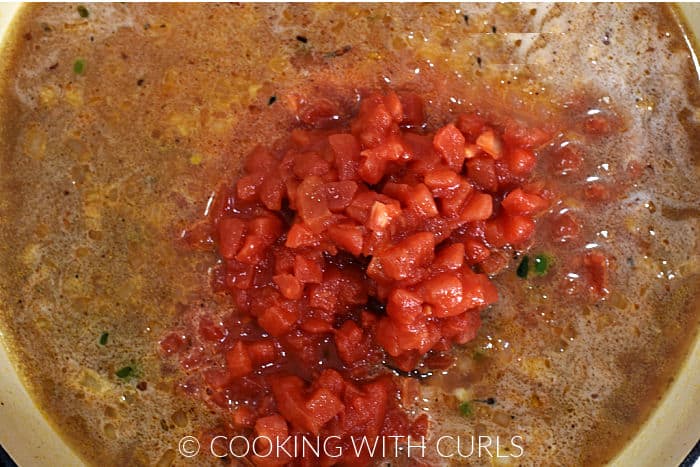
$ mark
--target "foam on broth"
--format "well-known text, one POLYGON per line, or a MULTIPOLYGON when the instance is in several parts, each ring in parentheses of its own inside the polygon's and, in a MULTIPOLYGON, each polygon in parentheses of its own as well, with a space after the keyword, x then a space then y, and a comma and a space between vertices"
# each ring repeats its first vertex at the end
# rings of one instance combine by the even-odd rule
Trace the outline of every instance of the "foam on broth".
MULTIPOLYGON (((172 389, 180 377, 175 367, 161 363, 156 342, 182 311, 193 306, 231 308, 227 300, 211 297, 205 276, 214 257, 181 249, 176 240, 181 229, 200 216, 221 172, 235 170, 248 149, 293 127, 293 118, 283 105, 286 96, 323 90, 352 101, 354 84, 369 89, 387 84, 417 88, 426 98, 433 126, 464 109, 486 105, 516 110, 530 119, 571 118, 577 97, 585 95, 587 108, 613 109, 622 115, 627 131, 587 146, 587 175, 616 181, 628 161, 639 160, 645 168, 640 182, 617 201, 592 209, 582 238, 600 245, 613 258, 612 295, 602 304, 581 304, 572 299, 551 300, 563 286, 549 277, 523 282, 509 270, 496 280, 502 299, 485 317, 478 339, 465 348, 457 370, 427 380, 416 408, 432 414, 434 435, 522 437, 525 455, 512 464, 593 464, 608 461, 635 431, 666 388, 697 329, 699 187, 696 182, 699 145, 697 75, 673 12, 655 5, 286 5, 100 5, 89 6, 90 16, 83 20, 72 5, 34 5, 23 8, 3 57, 0 115, 0 236, 2 324, 14 346, 17 364, 43 410, 87 461, 106 465, 187 463, 176 452, 178 439, 217 422, 217 415, 172 389), (474 403, 474 416, 464 419, 456 409, 459 399, 495 400, 493 404, 474 403), (137 376, 126 383, 113 375, 123 365, 135 365, 137 376), (86 73, 76 77, 72 63, 84 58, 86 73), (103 331, 110 333, 107 345, 97 343, 103 331), (351 52, 332 57, 347 44, 351 52), (306 45, 294 39, 303 33, 306 45)), ((571 195, 570 209, 583 185, 562 178, 560 190, 571 195)), ((471 459, 471 464, 490 464, 491 458, 471 459)), ((568 246, 562 246, 553 256, 566 257, 568 246)), ((576 141, 579 135, 563 135, 559 141, 576 141)), ((545 153, 537 170, 547 170, 545 153)))

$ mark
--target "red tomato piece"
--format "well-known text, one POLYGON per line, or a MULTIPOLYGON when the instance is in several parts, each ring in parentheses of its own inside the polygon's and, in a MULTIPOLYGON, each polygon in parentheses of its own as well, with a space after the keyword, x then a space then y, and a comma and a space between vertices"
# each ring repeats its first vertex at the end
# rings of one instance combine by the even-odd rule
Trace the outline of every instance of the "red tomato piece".
POLYGON ((386 309, 387 313, 392 320, 401 323, 413 323, 422 313, 423 299, 417 294, 408 290, 399 288, 392 291, 388 298, 386 309))
POLYGON ((454 124, 449 124, 436 131, 433 141, 434 148, 451 169, 457 172, 461 171, 463 162, 465 158, 465 140, 464 136, 457 128, 454 124))
POLYGON ((505 128, 503 134, 503 140, 511 147, 520 147, 528 150, 532 150, 542 146, 548 142, 551 138, 549 133, 540 128, 534 127, 529 128, 518 124, 514 122, 510 122, 505 128))
POLYGON ((534 231, 535 227, 534 221, 530 217, 519 215, 512 216, 506 216, 504 219, 503 235, 506 243, 516 246, 523 244, 527 240, 528 240, 534 231))
POLYGON ((426 174, 424 178, 424 183, 431 191, 435 197, 444 197, 448 196, 456 190, 460 186, 461 180, 458 174, 450 169, 437 169, 426 174))
POLYGON ((343 362, 349 365, 367 358, 367 347, 364 343, 364 334, 362 329, 352 321, 346 321, 335 333, 335 342, 338 354, 343 362))
POLYGON ((470 264, 477 264, 485 260, 491 253, 484 243, 478 239, 470 238, 465 240, 464 245, 466 258, 470 264))
POLYGON ((245 347, 250 358, 253 363, 258 366, 264 365, 275 361, 277 354, 275 346, 272 340, 267 339, 265 340, 261 340, 245 343, 245 347))
POLYGON ((400 207, 393 203, 384 203, 376 200, 372 205, 368 218, 365 225, 368 229, 375 231, 383 231, 387 229, 393 221, 399 217, 401 213, 400 207))
POLYGON ((336 134, 328 137, 329 144, 335 157, 335 166, 337 170, 339 180, 357 180, 361 149, 360 144, 356 137, 351 134, 336 134))
POLYGON ((301 298, 303 294, 303 285, 294 275, 288 274, 281 274, 273 276, 273 280, 284 297, 291 300, 295 300, 301 298))
POLYGON ((439 318, 460 314, 466 311, 462 282, 456 274, 450 272, 446 272, 437 275, 424 282, 421 286, 423 293, 423 300, 432 306, 432 315, 439 318))
POLYGON ((320 283, 322 280, 322 267, 315 261, 302 255, 296 255, 294 259, 294 275, 301 283, 320 283))
POLYGON ((529 174, 533 169, 536 163, 535 155, 530 150, 517 147, 516 148, 509 150, 506 155, 506 160, 508 167, 512 173, 518 176, 524 176, 529 174))
POLYGON ((463 266, 465 257, 465 245, 461 243, 455 243, 442 248, 437 254, 431 266, 435 269, 458 270, 463 266))
POLYGON ((486 124, 482 117, 474 113, 470 114, 463 114, 458 117, 457 122, 457 126, 461 132, 473 141, 482 133, 486 124))
POLYGON ((313 175, 304 179, 297 189, 297 200, 298 214, 308 228, 315 233, 320 233, 325 227, 332 214, 328 208, 327 195, 323 182, 319 177, 313 175))
POLYGON ((321 427, 332 419, 344 409, 344 405, 337 396, 327 389, 321 388, 314 392, 306 403, 305 407, 309 414, 311 419, 312 425, 311 433, 317 435, 320 433, 321 427))
POLYGON ((329 238, 338 246, 356 256, 361 254, 363 247, 363 230, 361 226, 344 224, 329 226, 328 233, 329 238))
POLYGON ((328 208, 333 212, 342 212, 345 208, 349 206, 358 188, 357 182, 352 181, 341 181, 337 182, 330 182, 325 185, 326 191, 326 199, 328 204, 328 208))
POLYGON ((498 188, 498 183, 495 168, 495 163, 492 157, 479 156, 468 160, 467 163, 467 172, 469 177, 476 185, 484 191, 496 192, 498 188))
POLYGON ((461 214, 460 215, 460 221, 471 222, 485 220, 490 218, 493 212, 493 200, 491 195, 484 193, 475 192, 469 199, 464 206, 461 214))
POLYGON ((287 234, 287 239, 285 243, 285 246, 292 248, 308 247, 317 245, 319 241, 313 232, 303 223, 295 223, 290 228, 287 234))
POLYGON ((474 339, 476 336, 481 323, 481 320, 478 312, 470 311, 460 315, 449 317, 440 322, 441 332, 446 338, 450 339, 459 344, 464 344, 474 339))
POLYGON ((504 151, 502 142, 492 129, 488 129, 481 133, 476 140, 476 145, 482 150, 494 159, 500 159, 503 155, 503 151, 504 151))
POLYGON ((513 215, 532 215, 537 214, 547 209, 549 203, 544 199, 537 195, 527 193, 520 188, 516 188, 507 195, 502 202, 502 205, 506 212, 513 215))
POLYGON ((227 367, 230 375, 234 378, 240 378, 253 372, 253 364, 244 345, 241 341, 238 341, 226 354, 227 367))
POLYGON ((244 221, 240 219, 232 217, 224 217, 219 222, 219 252, 223 258, 232 259, 236 256, 243 243, 244 237, 246 230, 246 225, 244 221))
POLYGON ((406 202, 407 208, 412 210, 422 218, 430 218, 438 215, 438 210, 433 197, 430 191, 426 185, 422 183, 420 183, 410 189, 406 196, 406 202))
POLYGON ((374 256, 368 268, 368 274, 371 276, 380 277, 384 275, 389 278, 396 280, 400 280, 405 279, 414 272, 416 268, 426 265, 433 260, 434 252, 434 238, 433 234, 426 232, 417 233, 405 239, 395 246, 374 256))
POLYGON ((264 311, 258 318, 258 322, 262 328, 272 336, 274 337, 278 337, 283 335, 290 331, 301 315, 298 310, 291 310, 278 306, 271 306, 264 311))
POLYGON ((280 413, 288 422, 306 431, 311 432, 315 429, 315 424, 311 416, 308 412, 303 396, 304 384, 303 380, 299 377, 290 375, 276 378, 271 385, 274 398, 280 413))

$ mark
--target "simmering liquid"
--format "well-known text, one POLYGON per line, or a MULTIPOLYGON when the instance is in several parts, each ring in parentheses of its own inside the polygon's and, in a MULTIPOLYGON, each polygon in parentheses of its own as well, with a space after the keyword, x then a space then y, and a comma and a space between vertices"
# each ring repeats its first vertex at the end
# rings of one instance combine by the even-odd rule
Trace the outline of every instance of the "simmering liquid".
MULTIPOLYGON (((614 115, 621 128, 607 136, 592 138, 575 131, 560 134, 538 154, 536 178, 546 179, 559 195, 553 212, 568 210, 581 219, 582 233, 573 243, 554 243, 548 220, 538 223, 532 252, 545 252, 555 260, 548 275, 519 279, 514 261, 494 279, 500 301, 484 313, 478 337, 461 349, 456 367, 421 381, 414 414, 427 413, 431 420, 429 446, 441 436, 462 437, 462 452, 469 453, 472 436, 499 437, 507 455, 520 453, 509 441, 519 435, 523 453, 519 457, 441 458, 432 447, 425 451, 432 464, 593 465, 608 462, 631 438, 667 388, 698 328, 698 250, 700 119, 697 73, 682 25, 672 8, 654 5, 260 5, 93 5, 79 11, 75 5, 28 5, 20 11, 3 50, 0 113, 0 320, 19 370, 40 408, 88 463, 103 465, 180 465, 221 461, 202 455, 188 461, 176 452, 179 439, 221 423, 221 414, 178 389, 183 377, 179 365, 161 358, 158 342, 172 325, 197 309, 230 310, 231 301, 210 291, 207 269, 217 261, 213 254, 191 251, 179 240, 183 230, 202 217, 212 190, 220 180, 235 178, 242 158, 258 143, 270 143, 297 125, 288 103, 296 97, 321 93, 351 104, 358 89, 400 87, 419 93, 425 100, 429 127, 437 128, 464 111, 487 108, 516 115, 534 124, 546 121, 575 122, 598 113, 614 115), (610 294, 600 302, 581 300, 574 254, 600 248, 610 259, 610 294), (578 173, 562 175, 552 167, 559 149, 567 145, 581 147, 584 163, 578 173), (585 202, 592 186, 606 189, 597 202, 585 202)), ((457 452, 447 440, 442 452, 457 452)))

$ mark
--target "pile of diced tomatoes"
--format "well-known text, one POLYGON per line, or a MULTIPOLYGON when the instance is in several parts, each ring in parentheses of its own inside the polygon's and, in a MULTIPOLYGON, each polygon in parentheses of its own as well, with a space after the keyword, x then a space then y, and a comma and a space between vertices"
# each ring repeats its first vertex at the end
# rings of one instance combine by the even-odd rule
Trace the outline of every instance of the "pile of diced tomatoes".
MULTIPOLYGON (((366 95, 353 119, 316 125, 309 121, 273 147, 257 147, 248 157, 238 180, 220 187, 206 220, 222 261, 213 278, 215 290, 232 295, 237 311, 235 323, 200 322, 200 333, 216 344, 225 364, 206 370, 204 379, 211 397, 233 410, 232 426, 273 437, 306 434, 340 437, 419 434, 427 431, 428 417, 409 418, 400 379, 392 375, 443 362, 454 344, 463 344, 477 336, 481 312, 499 296, 488 276, 490 257, 504 248, 526 248, 535 228, 535 217, 548 209, 550 196, 539 183, 527 183, 537 159, 533 151, 549 140, 547 132, 509 122, 492 125, 477 113, 462 115, 433 132, 426 130, 423 103, 416 94, 389 92, 366 95)), ((176 352, 183 339, 174 334, 162 341, 165 352, 176 352)), ((282 464, 290 458, 253 459, 260 465, 282 464)), ((315 460, 331 465, 343 459, 315 460)))

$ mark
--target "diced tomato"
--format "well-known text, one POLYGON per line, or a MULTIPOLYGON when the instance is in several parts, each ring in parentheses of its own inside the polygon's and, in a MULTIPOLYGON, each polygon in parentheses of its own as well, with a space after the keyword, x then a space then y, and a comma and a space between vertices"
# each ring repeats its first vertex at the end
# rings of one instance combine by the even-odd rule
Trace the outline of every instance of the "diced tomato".
POLYGON ((292 328, 299 318, 300 314, 298 310, 291 310, 278 306, 272 306, 265 310, 258 318, 258 322, 262 328, 272 336, 277 337, 284 335, 292 328))
POLYGON ((202 338, 207 341, 212 342, 219 342, 223 340, 227 333, 220 322, 215 323, 208 317, 203 317, 199 323, 199 333, 202 338))
POLYGON ((477 264, 485 260, 491 253, 484 243, 480 240, 471 238, 465 240, 464 245, 466 258, 470 264, 477 264))
POLYGON ((343 224, 329 227, 328 232, 329 238, 338 246, 356 256, 361 254, 363 246, 363 230, 361 226, 343 224))
POLYGON ((280 274, 273 276, 273 280, 279 289, 281 294, 287 299, 294 300, 301 298, 303 294, 303 285, 294 275, 288 274, 280 274))
POLYGON ((346 364, 350 365, 356 362, 367 358, 367 347, 364 343, 364 335, 362 329, 352 321, 347 321, 335 332, 335 341, 339 356, 346 364))
POLYGON ((358 173, 362 180, 370 184, 376 184, 384 177, 387 165, 387 160, 379 157, 375 154, 371 153, 366 153, 362 156, 358 170, 358 173))
POLYGON ((325 388, 329 390, 338 397, 342 397, 344 391, 345 383, 342 376, 338 371, 331 369, 324 369, 321 373, 316 381, 315 380, 314 386, 318 388, 325 388))
MULTIPOLYGON (((254 431, 258 437, 266 438, 272 441, 278 440, 283 441, 288 435, 288 429, 286 420, 278 414, 274 414, 269 416, 259 418, 255 423, 254 431)), ((261 452, 265 452, 269 449, 263 447, 261 452)))
POLYGON ((577 146, 570 144, 565 145, 567 146, 563 146, 556 151, 553 156, 553 168, 557 171, 564 175, 578 171, 582 167, 584 159, 581 149, 577 146))
POLYGON ((503 155, 503 145, 501 141, 492 129, 488 129, 480 134, 476 140, 476 145, 494 159, 500 159, 503 155))
POLYGON ((270 215, 265 215, 252 219, 248 224, 248 231, 251 235, 255 235, 261 238, 269 245, 275 242, 282 232, 282 222, 278 217, 270 215))
POLYGON ((509 214, 516 215, 532 215, 537 214, 548 208, 548 202, 541 197, 533 194, 527 193, 520 188, 516 188, 507 195, 502 202, 502 206, 509 214))
POLYGON ((260 340, 246 343, 245 346, 252 362, 258 366, 264 365, 272 362, 276 359, 277 353, 273 341, 268 339, 266 340, 260 340))
POLYGON ((516 246, 520 245, 528 239, 529 239, 534 231, 535 227, 534 221, 528 217, 520 215, 515 215, 513 216, 508 216, 504 218, 504 222, 503 235, 506 243, 516 246))
POLYGON ((236 184, 236 194, 239 199, 245 201, 252 201, 256 199, 259 190, 264 180, 263 174, 259 173, 255 173, 241 177, 236 184))
POLYGON ((441 333, 447 338, 451 339, 457 343, 464 344, 472 340, 477 336, 477 332, 481 323, 480 317, 478 312, 471 311, 460 314, 462 315, 453 316, 441 321, 441 333))
POLYGON ((533 169, 536 163, 535 155, 530 150, 517 147, 516 148, 509 150, 506 155, 506 160, 508 167, 513 174, 520 176, 524 176, 530 173, 533 169))
POLYGON ((397 357, 408 351, 415 350, 421 353, 427 352, 437 341, 431 333, 425 320, 418 319, 412 323, 399 323, 387 317, 382 317, 378 323, 376 333, 376 340, 386 351, 390 355, 397 357))
POLYGON ((319 233, 325 228, 326 222, 331 218, 331 213, 328 207, 327 194, 322 180, 316 176, 309 176, 302 181, 297 190, 297 200, 298 214, 308 228, 315 233, 319 233))
POLYGON ((245 171, 250 174, 253 173, 267 173, 273 171, 280 162, 262 145, 257 145, 251 152, 245 160, 244 167, 245 171))
POLYGON ((399 323, 413 323, 422 313, 422 309, 423 299, 417 294, 405 289, 394 289, 390 294, 388 298, 386 310, 391 319, 399 323))
POLYGON ((506 143, 507 144, 512 147, 521 147, 528 150, 532 150, 544 145, 546 143, 551 139, 549 133, 540 128, 534 127, 528 128, 511 121, 504 129, 503 138, 506 143))
POLYGON ((279 211, 282 206, 282 202, 286 195, 286 187, 284 181, 279 177, 273 175, 269 175, 265 177, 259 189, 259 198, 266 208, 275 211, 279 211))
POLYGON ((483 118, 476 114, 472 113, 473 114, 463 114, 458 117, 457 126, 462 133, 463 133, 473 141, 481 134, 486 124, 483 118))
POLYGON ((433 268, 437 269, 458 270, 463 266, 465 257, 465 245, 461 243, 454 243, 443 248, 437 253, 432 265, 433 268))
POLYGON ((423 299, 432 306, 432 315, 441 318, 452 316, 463 313, 466 309, 464 300, 462 282, 456 274, 449 272, 444 272, 424 282, 421 287, 423 291, 423 299))
POLYGON ((187 343, 187 337, 181 333, 173 332, 160 341, 160 345, 162 350, 168 355, 181 352, 186 347, 187 343))
POLYGON ((428 264, 433 259, 434 253, 434 238, 433 234, 426 232, 421 233, 417 233, 405 239, 395 246, 373 257, 368 270, 370 276, 380 277, 384 275, 391 279, 398 280, 406 279, 411 273, 415 272, 415 268, 428 264))
POLYGON ((461 179, 457 173, 449 169, 437 169, 426 174, 424 178, 424 183, 431 191, 434 197, 444 197, 454 192, 460 185, 461 179))
POLYGON ((469 178, 474 181, 477 186, 478 187, 485 191, 496 192, 498 188, 497 178, 495 170, 495 163, 493 157, 486 157, 480 156, 467 160, 467 167, 469 178))
POLYGON ((293 161, 293 173, 300 179, 304 179, 311 176, 316 176, 321 177, 329 172, 331 168, 330 163, 324 159, 318 154, 314 152, 299 152, 294 155, 293 161))
POLYGON ((433 140, 433 144, 436 150, 451 169, 457 172, 461 171, 463 162, 465 157, 465 139, 463 135, 454 124, 448 124, 436 132, 433 140))
POLYGON ((359 186, 353 181, 340 181, 338 182, 330 182, 325 185, 326 191, 326 199, 330 210, 334 212, 342 212, 345 208, 349 206, 359 186))
POLYGON ((410 189, 406 197, 406 202, 407 208, 412 210, 421 217, 426 218, 434 217, 438 215, 438 210, 432 195, 428 187, 424 184, 420 183, 410 189))
MULTIPOLYGON (((465 343, 477 337, 481 312, 499 299, 496 287, 489 277, 514 264, 513 251, 523 252, 533 244, 534 219, 559 198, 542 179, 528 180, 537 162, 534 150, 554 159, 560 173, 574 170, 582 162, 562 148, 542 148, 558 129, 548 121, 546 127, 527 127, 508 114, 491 121, 479 113, 467 114, 433 132, 426 124, 422 101, 416 94, 388 91, 362 97, 356 117, 348 118, 354 106, 348 89, 304 97, 288 95, 289 107, 305 128, 296 128, 269 148, 257 147, 249 154, 237 183, 223 183, 217 190, 207 217, 184 240, 195 248, 218 251, 220 259, 211 276, 212 290, 230 295, 231 313, 216 307, 196 307, 183 314, 185 321, 160 342, 164 354, 173 354, 188 375, 187 388, 232 414, 226 429, 244 430, 249 436, 339 436, 345 450, 350 436, 424 435, 428 429, 427 417, 411 418, 413 396, 399 387, 381 364, 410 372, 420 365, 441 370, 453 365, 452 345, 465 343)), ((371 456, 313 457, 297 460, 285 455, 252 456, 247 460, 260 467, 290 464, 303 466, 370 465, 371 456)), ((588 252, 573 268, 580 268, 595 299, 608 293, 608 259, 599 252, 588 252)), ((553 219, 545 217, 537 223, 551 226, 555 240, 566 241, 580 235, 581 225, 566 211, 553 219)), ((612 129, 618 124, 614 116, 606 114, 612 129)), ((442 118, 431 114, 431 122, 442 118)))
POLYGON ((461 214, 460 215, 460 221, 471 222, 485 220, 490 218, 493 212, 493 200, 491 195, 484 193, 475 192, 468 200, 464 206, 461 214))
POLYGON ((294 275, 301 283, 320 283, 322 280, 322 268, 317 262, 309 258, 307 258, 301 255, 296 255, 294 261, 294 275))
POLYGON ((320 97, 314 97, 310 98, 306 97, 299 101, 297 109, 297 116, 301 122, 318 128, 327 126, 336 120, 341 111, 337 103, 326 98, 320 97))
POLYGON ((314 246, 318 244, 318 239, 314 233, 303 223, 295 223, 290 228, 287 234, 287 238, 285 245, 290 248, 296 248, 314 246))
POLYGON ((303 381, 300 377, 290 375, 277 378, 272 382, 272 391, 279 411, 284 418, 293 425, 312 433, 315 428, 315 424, 305 404, 303 395, 304 385, 303 381))
POLYGON ((602 183, 598 182, 594 182, 587 185, 584 190, 584 195, 587 200, 597 202, 607 200, 610 196, 610 190, 602 183))
POLYGON ((244 345, 240 340, 226 353, 226 360, 229 373, 232 377, 237 378, 250 374, 253 370, 253 364, 244 345))
POLYGON ((396 124, 391 114, 382 101, 382 97, 376 94, 361 102, 358 118, 351 124, 352 133, 358 137, 363 145, 367 147, 373 147, 379 145, 385 139, 387 135, 395 131, 394 127, 396 124))
POLYGON ((305 406, 310 416, 312 424, 311 434, 318 435, 322 426, 328 422, 344 409, 344 405, 337 396, 327 389, 321 388, 314 392, 306 403, 305 406))
POLYGON ((593 135, 605 135, 611 132, 613 126, 611 121, 608 117, 603 114, 596 114, 585 118, 583 125, 583 129, 585 133, 593 135))
POLYGON ((368 218, 365 224, 368 229, 375 231, 384 231, 389 227, 393 220, 397 219, 400 216, 401 212, 400 208, 396 205, 392 203, 384 203, 376 200, 372 205, 368 218))
POLYGON ((219 390, 223 389, 230 384, 234 377, 229 371, 216 367, 218 368, 209 368, 203 371, 203 378, 206 385, 210 388, 215 390, 219 390))
POLYGON ((358 180, 357 172, 359 167, 360 153, 361 150, 359 142, 352 134, 336 134, 328 137, 328 141, 335 157, 335 166, 337 170, 339 180, 358 180))
POLYGON ((249 408, 244 406, 239 406, 234 410, 233 415, 233 424, 239 427, 244 427, 248 428, 253 427, 255 420, 255 415, 253 411, 249 408))
POLYGON ((300 327, 304 332, 315 334, 320 334, 329 333, 333 332, 333 328, 332 324, 325 320, 318 318, 306 318, 301 322, 300 327))
POLYGON ((404 113, 402 106, 402 102, 397 94, 393 91, 388 91, 383 97, 383 102, 387 110, 392 117, 393 120, 399 123, 402 121, 404 113))
POLYGON ((263 236, 253 234, 246 236, 243 244, 235 257, 239 262, 250 265, 254 265, 260 262, 266 254, 269 243, 263 236))
POLYGON ((461 214, 463 205, 472 192, 473 190, 470 184, 466 181, 462 181, 459 187, 450 194, 441 199, 440 208, 444 216, 451 217, 455 217, 461 214))

